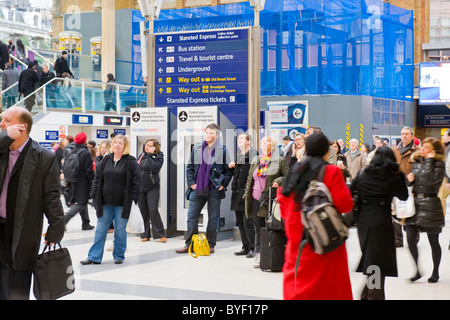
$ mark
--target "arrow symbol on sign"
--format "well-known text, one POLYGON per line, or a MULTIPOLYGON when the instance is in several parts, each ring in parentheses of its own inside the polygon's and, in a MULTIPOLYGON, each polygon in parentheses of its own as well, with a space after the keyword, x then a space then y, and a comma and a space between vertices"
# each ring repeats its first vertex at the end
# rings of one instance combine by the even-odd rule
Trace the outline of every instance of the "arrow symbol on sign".
POLYGON ((163 48, 158 48, 158 52, 161 53, 163 52, 163 48))
POLYGON ((159 39, 160 42, 163 42, 164 40, 163 36, 162 38, 161 36, 159 39))
POLYGON ((164 59, 160 57, 158 60, 160 64, 161 63, 165 60, 164 59))
POLYGON ((163 71, 162 67, 161 69, 160 67, 158 70, 159 73, 162 73, 163 71))
POLYGON ((161 88, 158 90, 160 94, 162 94, 164 90, 161 88))

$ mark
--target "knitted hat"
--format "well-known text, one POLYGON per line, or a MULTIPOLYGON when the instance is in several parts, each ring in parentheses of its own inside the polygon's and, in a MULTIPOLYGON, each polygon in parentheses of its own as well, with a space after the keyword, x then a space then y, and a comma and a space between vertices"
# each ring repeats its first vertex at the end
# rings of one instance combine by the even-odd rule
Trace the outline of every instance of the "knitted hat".
POLYGON ((312 134, 307 137, 307 138, 305 142, 306 153, 308 156, 317 157, 322 157, 328 152, 329 148, 329 143, 328 139, 325 135, 321 134, 312 134))
POLYGON ((74 142, 77 144, 85 144, 87 139, 87 137, 85 133, 83 132, 80 133, 75 136, 74 142))

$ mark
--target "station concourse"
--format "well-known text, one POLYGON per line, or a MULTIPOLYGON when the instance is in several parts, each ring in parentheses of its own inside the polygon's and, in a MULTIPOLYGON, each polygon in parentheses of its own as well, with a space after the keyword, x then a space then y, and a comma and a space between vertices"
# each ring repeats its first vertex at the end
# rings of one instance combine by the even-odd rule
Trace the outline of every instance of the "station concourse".
MULTIPOLYGON (((235 256, 234 252, 241 250, 241 241, 233 238, 233 232, 229 231, 219 233, 215 253, 209 256, 203 256, 196 259, 187 254, 181 255, 175 253, 175 249, 182 247, 185 241, 183 236, 170 237, 165 244, 157 240, 142 243, 138 234, 128 234, 128 245, 124 263, 120 265, 114 264, 111 251, 106 251, 112 244, 112 234, 108 235, 103 261, 100 265, 80 266, 79 261, 85 259, 94 237, 95 230, 81 231, 81 220, 77 214, 69 223, 62 244, 70 250, 75 270, 76 284, 76 292, 60 300, 181 300, 198 301, 221 300, 231 301, 262 300, 282 300, 282 273, 266 272, 253 268, 253 259, 248 259, 243 256, 235 256)), ((450 219, 447 215, 446 224, 440 237, 442 252, 439 282, 428 284, 427 279, 432 271, 431 251, 426 235, 422 234, 418 245, 419 253, 419 262, 424 277, 414 283, 408 282, 414 271, 413 263, 405 240, 405 247, 397 248, 398 278, 386 278, 386 300, 446 300, 450 298, 450 253, 448 249, 450 236, 450 219)), ((353 290, 353 299, 357 300, 367 277, 355 272, 361 253, 356 229, 352 228, 346 244, 348 255, 351 281, 353 290)), ((91 223, 95 225, 96 219, 95 210, 89 206, 91 223)))

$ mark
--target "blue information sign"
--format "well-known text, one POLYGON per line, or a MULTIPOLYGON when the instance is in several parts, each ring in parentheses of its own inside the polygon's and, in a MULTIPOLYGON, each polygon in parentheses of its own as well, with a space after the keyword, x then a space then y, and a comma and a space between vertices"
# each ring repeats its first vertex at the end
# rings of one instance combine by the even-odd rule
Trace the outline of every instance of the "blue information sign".
POLYGON ((58 141, 59 139, 59 131, 45 131, 45 139, 48 141, 58 141))
POLYGON ((114 129, 114 133, 117 135, 121 135, 126 136, 126 129, 114 129))
POLYGON ((232 29, 226 30, 155 35, 155 106, 195 106, 214 105, 234 107, 239 107, 247 113, 248 93, 248 29, 232 29))
POLYGON ((97 129, 97 139, 108 139, 108 130, 106 129, 97 129))

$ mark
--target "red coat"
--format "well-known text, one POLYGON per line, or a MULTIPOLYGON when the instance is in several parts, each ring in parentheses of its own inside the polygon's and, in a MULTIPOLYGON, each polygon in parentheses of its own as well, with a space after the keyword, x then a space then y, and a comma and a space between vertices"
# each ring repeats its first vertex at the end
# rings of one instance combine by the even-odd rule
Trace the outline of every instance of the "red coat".
MULTIPOLYGON (((284 276, 284 283, 283 287, 284 299, 289 300, 297 299, 306 300, 352 300, 352 291, 349 272, 346 247, 345 244, 333 251, 323 255, 316 254, 307 243, 303 250, 301 260, 297 273, 297 284, 295 289, 294 287, 295 277, 294 279, 295 267, 298 254, 298 250, 302 235, 303 229, 301 218, 300 210, 295 211, 296 204, 292 194, 288 197, 284 197, 281 193, 281 188, 279 188, 277 199, 280 205, 281 214, 285 221, 286 236, 288 240, 285 253, 285 262, 283 270, 284 276)), ((333 165, 328 165, 325 173, 324 182, 329 189, 335 206, 339 212, 350 212, 354 204, 349 190, 345 183, 341 170, 337 167, 333 165)))

